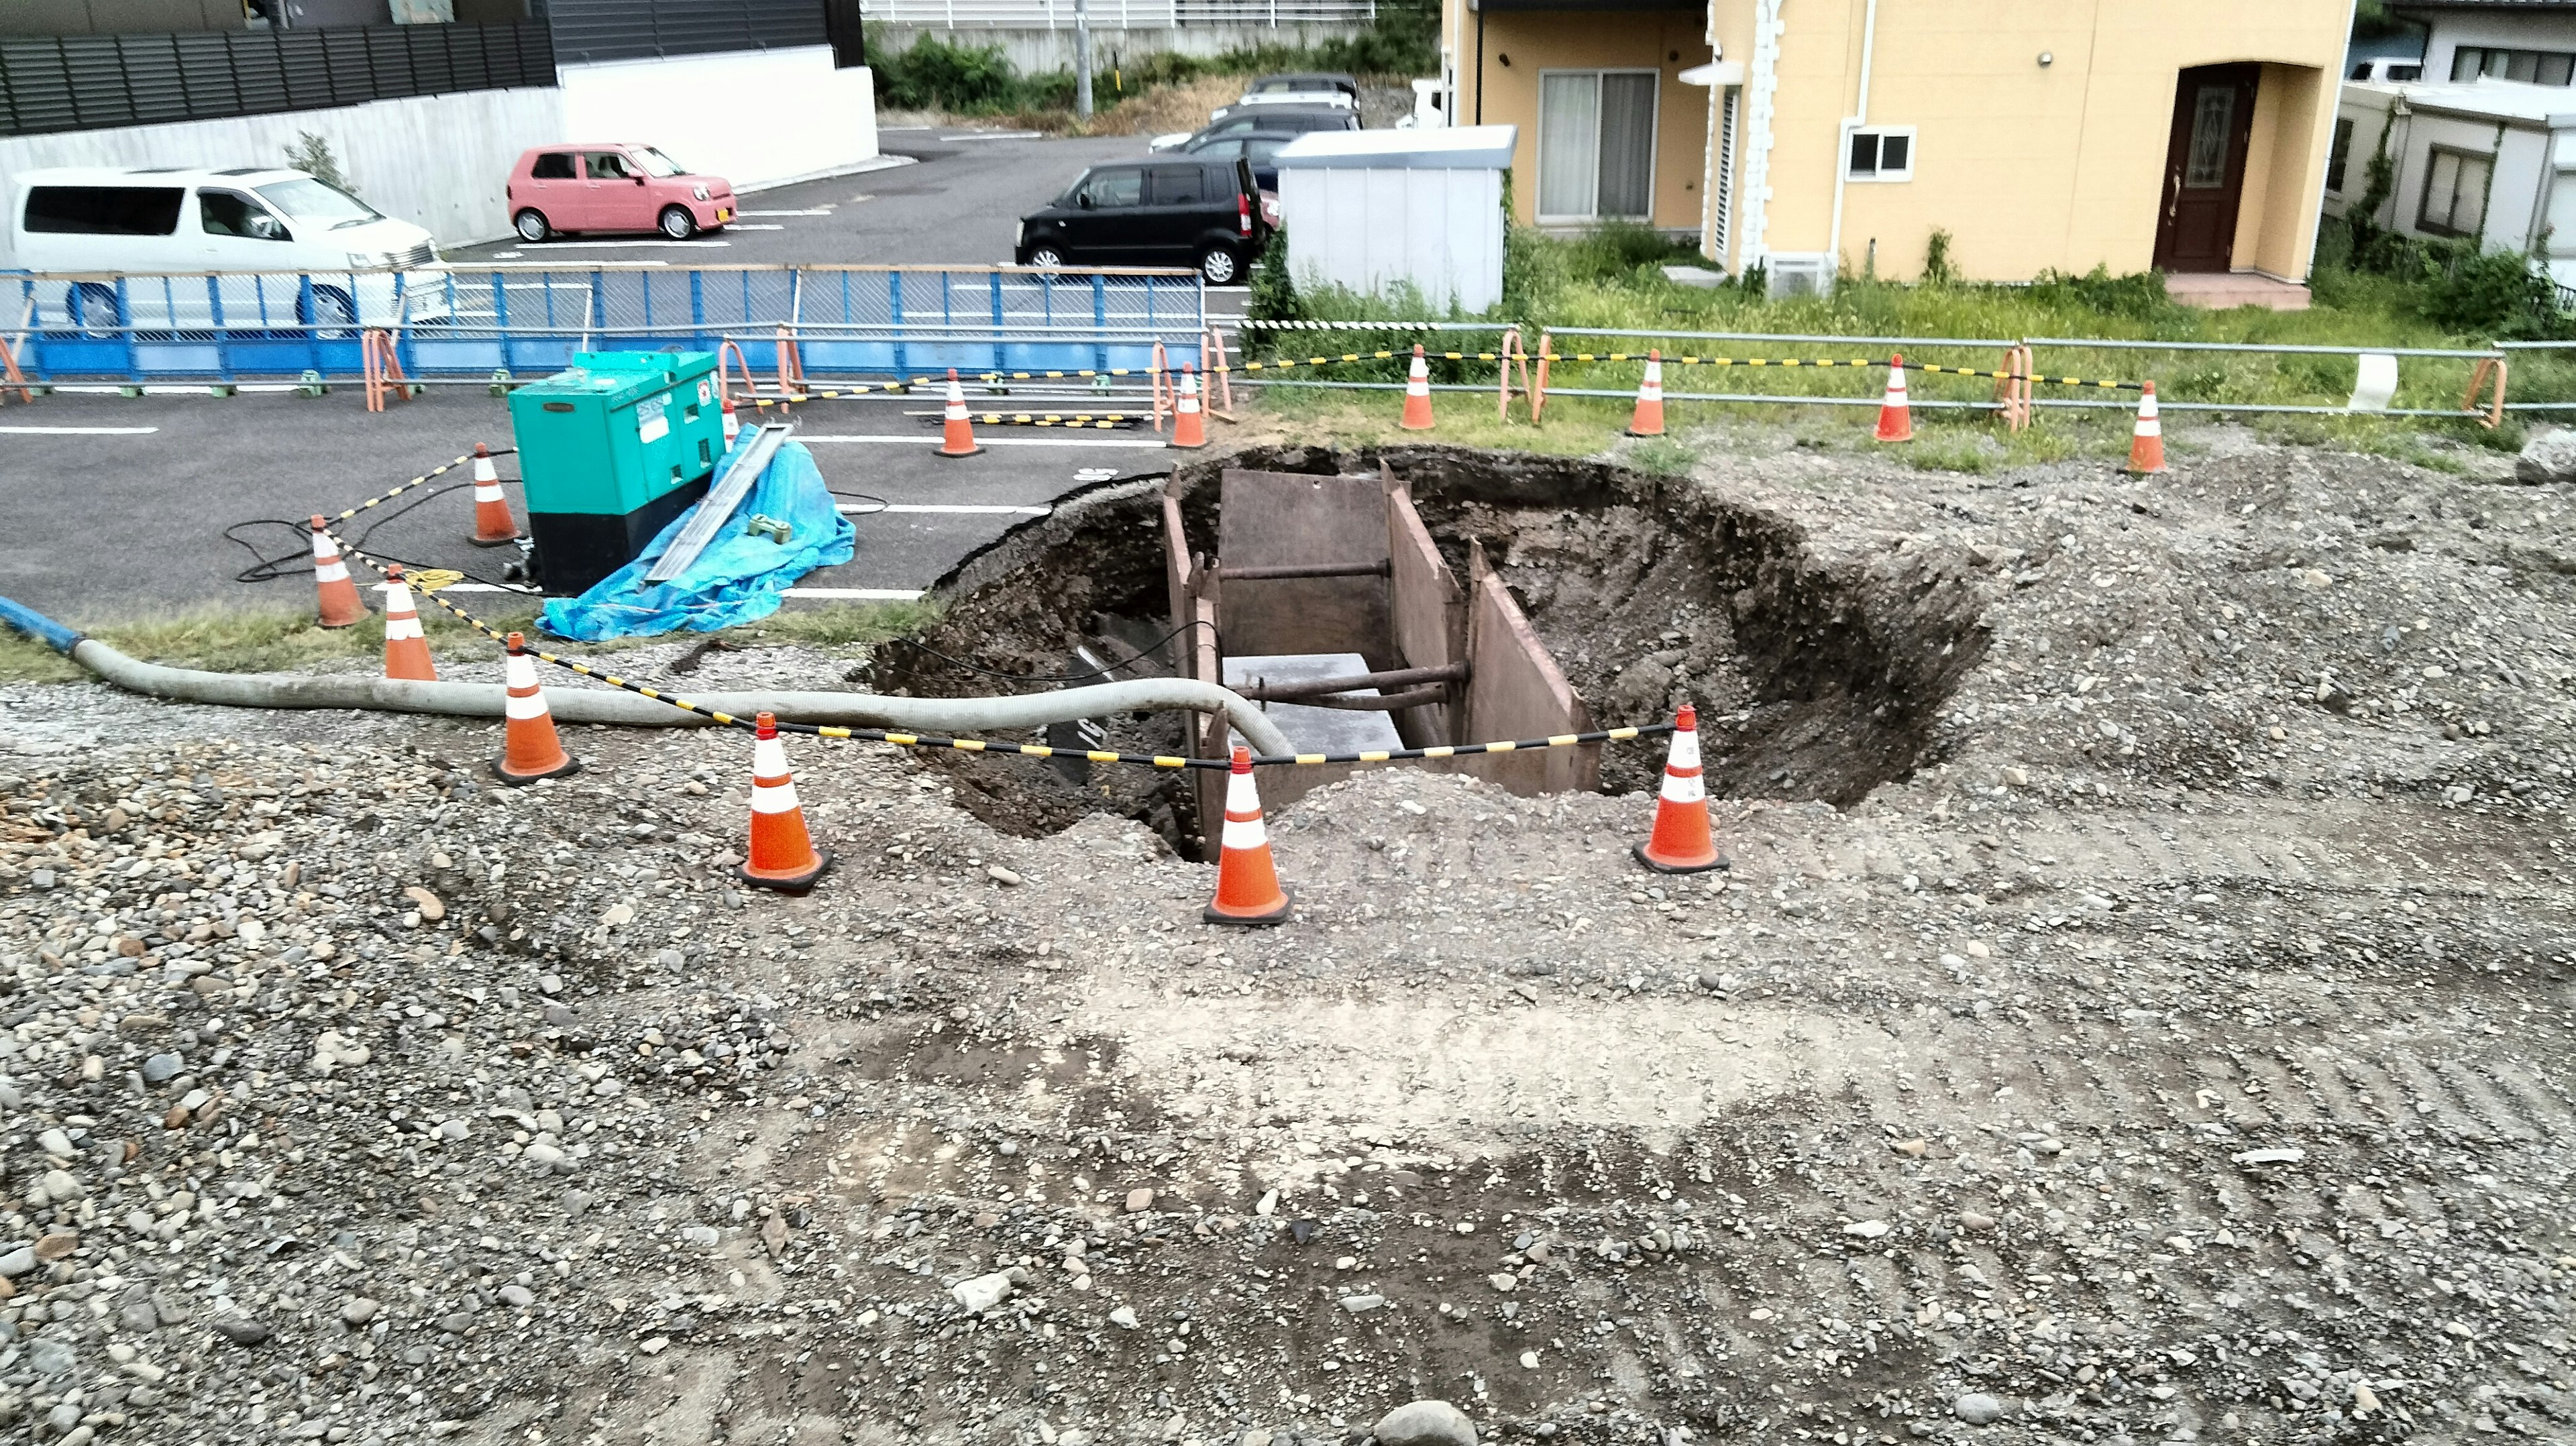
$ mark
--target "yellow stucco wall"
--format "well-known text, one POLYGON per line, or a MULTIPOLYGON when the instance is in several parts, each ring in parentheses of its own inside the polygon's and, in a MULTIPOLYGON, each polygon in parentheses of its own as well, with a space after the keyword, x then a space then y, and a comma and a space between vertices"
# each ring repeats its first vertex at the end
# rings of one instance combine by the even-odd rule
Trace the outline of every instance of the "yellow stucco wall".
MULTIPOLYGON (((1703 37, 1704 16, 1693 11, 1612 13, 1498 12, 1485 16, 1482 122, 1518 126, 1513 186, 1516 216, 1525 223, 1536 220, 1539 80, 1541 69, 1653 69, 1658 72, 1655 175, 1651 225, 1696 231, 1701 219, 1700 187, 1705 167, 1708 90, 1678 82, 1677 73, 1712 58, 1703 37)), ((1447 38, 1459 65, 1459 120, 1472 124, 1477 118, 1475 15, 1459 0, 1451 0, 1447 38)))
MULTIPOLYGON (((1969 278, 2020 281, 2046 269, 2140 271, 2152 264, 2178 71, 2205 64, 2264 62, 2233 265, 2297 280, 2307 267, 2352 0, 1984 0, 1879 0, 1868 123, 1917 127, 1914 179, 1898 183, 1846 182, 1839 252, 1848 272, 1862 269, 1873 241, 1880 275, 1915 276, 1932 230, 1948 230, 1954 266, 1969 278)), ((1836 177, 1843 163, 1842 121, 1856 106, 1867 0, 1785 0, 1765 242, 1771 252, 1826 252, 1832 235, 1836 177)), ((1486 16, 1486 118, 1523 126, 1515 187, 1525 220, 1532 207, 1539 67, 1659 63, 1666 76, 1706 58, 1699 18, 1679 13, 1496 13, 1486 16)), ((1697 225, 1708 91, 1669 82, 1663 89, 1655 224, 1697 225)), ((1752 67, 1755 0, 1713 0, 1707 22, 1725 59, 1752 67)), ((1448 41, 1459 61, 1462 118, 1473 113, 1475 15, 1464 0, 1448 0, 1448 41)), ((1738 196, 1732 233, 1745 237, 1750 199, 1738 196)), ((1738 136, 1738 172, 1753 140, 1748 125, 1738 136)))

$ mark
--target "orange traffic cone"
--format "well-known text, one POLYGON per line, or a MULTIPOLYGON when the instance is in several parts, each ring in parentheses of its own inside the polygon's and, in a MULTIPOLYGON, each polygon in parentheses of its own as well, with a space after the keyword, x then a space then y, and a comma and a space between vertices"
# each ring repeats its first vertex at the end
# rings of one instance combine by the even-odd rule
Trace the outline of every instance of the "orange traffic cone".
POLYGON ((952 367, 948 373, 948 396, 945 410, 943 442, 936 455, 947 457, 962 457, 974 455, 984 450, 975 441, 957 372, 952 367))
POLYGON ((1640 437, 1664 435, 1665 430, 1660 353, 1659 349, 1650 351, 1639 389, 1634 413, 1627 434, 1640 437))
POLYGON ((2162 440, 2155 383, 2148 381, 2143 384, 2142 397, 2133 432, 2133 440, 2127 471, 2134 475, 2162 474, 2168 471, 2162 440))
POLYGON ((778 735, 774 714, 762 711, 757 718, 748 861, 736 873, 747 884, 798 895, 808 892, 831 864, 831 856, 813 846, 778 735))
POLYGON ((505 749, 492 765, 502 783, 527 786, 543 779, 576 773, 580 765, 562 747, 522 633, 512 631, 507 638, 505 726, 505 749))
POLYGON ((365 616, 366 612, 344 560, 321 515, 311 517, 312 543, 318 596, 319 626, 334 629, 353 625, 365 616))
POLYGON ((384 653, 384 678, 435 681, 437 676, 402 566, 395 564, 387 567, 387 581, 380 586, 385 596, 384 653))
POLYGON ((506 546, 518 540, 519 532, 497 477, 496 468, 486 445, 477 443, 474 454, 473 471, 476 530, 469 540, 476 547, 506 546))
POLYGON ((1434 427, 1426 361, 1422 345, 1415 344, 1400 425, 1407 430, 1428 430, 1434 427))
POLYGON ((723 436, 725 445, 730 448, 739 432, 741 424, 734 404, 728 394, 722 398, 721 405, 723 436))
POLYGON ((1692 873, 1727 867, 1727 861, 1716 851, 1712 836, 1697 738, 1695 707, 1686 703, 1679 709, 1650 840, 1632 850, 1639 861, 1649 868, 1662 873, 1692 873))
POLYGON ((1174 448, 1189 449, 1203 448, 1208 444, 1195 363, 1187 363, 1185 367, 1175 406, 1175 422, 1173 435, 1169 445, 1174 448))
POLYGON ((1876 441, 1889 443, 1912 441, 1913 435, 1910 420, 1909 402, 1903 358, 1900 354, 1892 357, 1889 376, 1876 429, 1876 441))
POLYGON ((1291 902, 1277 881, 1256 790, 1248 749, 1237 745, 1233 750, 1222 834, 1218 881, 1215 900, 1202 911, 1205 922, 1241 925, 1274 925, 1284 922, 1290 914, 1291 902))

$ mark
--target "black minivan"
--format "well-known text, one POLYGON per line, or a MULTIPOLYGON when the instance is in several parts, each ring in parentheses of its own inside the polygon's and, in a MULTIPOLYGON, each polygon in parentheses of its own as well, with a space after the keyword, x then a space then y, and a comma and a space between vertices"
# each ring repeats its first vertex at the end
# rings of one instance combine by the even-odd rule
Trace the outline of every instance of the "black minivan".
POLYGON ((1182 156, 1158 156, 1138 161, 1103 164, 1090 168, 1053 202, 1021 219, 1014 258, 1020 265, 1043 267, 1078 265, 1194 266, 1210 285, 1238 285, 1270 234, 1252 170, 1243 159, 1211 160, 1182 156))

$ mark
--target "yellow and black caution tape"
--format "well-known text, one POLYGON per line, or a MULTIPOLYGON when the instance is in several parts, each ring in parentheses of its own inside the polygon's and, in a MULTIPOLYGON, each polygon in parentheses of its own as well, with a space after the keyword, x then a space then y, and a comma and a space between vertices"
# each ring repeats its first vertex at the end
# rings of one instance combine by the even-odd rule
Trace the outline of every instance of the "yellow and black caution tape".
MULTIPOLYGON (((1010 425, 1072 429, 1114 429, 1131 427, 1148 419, 1138 414, 1116 413, 1036 414, 1024 413, 970 412, 968 417, 978 425, 1004 426, 1010 425)), ((935 412, 913 412, 908 415, 930 420, 940 419, 943 414, 935 412)))
MULTIPOLYGON (((329 519, 333 521, 346 521, 423 485, 474 460, 469 452, 403 483, 340 512, 329 519)), ((516 452, 516 448, 489 450, 488 456, 495 459, 516 452)))
MULTIPOLYGON (((839 740, 880 742, 890 745, 1042 758, 1077 757, 1093 763, 1126 764, 1167 769, 1229 769, 1231 761, 1172 755, 1144 755, 1105 750, 1056 749, 1050 746, 924 735, 874 728, 804 724, 779 719, 775 725, 782 731, 839 740)), ((1674 724, 1661 723, 1521 740, 1355 752, 1255 756, 1254 766, 1311 766, 1447 758, 1587 745, 1665 735, 1674 731, 1674 724)), ((594 668, 585 663, 531 646, 527 652, 541 661, 730 727, 753 730, 758 723, 594 668)), ((445 577, 417 591, 469 627, 505 647, 507 636, 440 595, 439 590, 457 578, 445 577)), ((356 556, 381 573, 387 564, 332 534, 345 556, 356 556)))

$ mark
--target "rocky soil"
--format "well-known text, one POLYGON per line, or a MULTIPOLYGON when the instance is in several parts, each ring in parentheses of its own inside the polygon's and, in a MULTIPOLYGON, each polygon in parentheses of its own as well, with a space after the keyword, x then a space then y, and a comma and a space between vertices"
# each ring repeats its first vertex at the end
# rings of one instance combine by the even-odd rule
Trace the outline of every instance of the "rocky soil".
MULTIPOLYGON (((2213 433, 2172 478, 2130 483, 2091 463, 1959 477, 1752 445, 1695 480, 1730 509, 1772 519, 1817 568, 1889 568, 1974 595, 1982 657, 1928 699, 1913 767, 1843 806, 1747 767, 1717 809, 1732 869, 1673 879, 1634 866, 1650 805, 1638 795, 1517 799, 1461 777, 1388 769, 1323 788, 1270 821, 1299 915, 1280 930, 1223 933, 1198 922, 1213 876, 1139 821, 1099 813, 1045 838, 1005 835, 954 805, 949 774, 881 747, 790 741, 809 820, 839 860, 813 896, 788 900, 731 883, 751 780, 740 734, 573 731, 584 773, 522 792, 489 784, 497 729, 413 718, 261 715, 171 707, 77 686, 0 691, 0 1431, 42 1442, 1239 1442, 1406 1442, 2352 1442, 2576 1439, 2570 1192, 2576 498, 2470 456, 2455 475, 2213 433)), ((1694 692, 1692 641, 1652 633, 1598 664, 1642 707, 1694 692)), ((1795 678, 1733 667, 1724 769, 1795 678)), ((726 678, 811 666, 751 652, 709 661, 726 678)))

